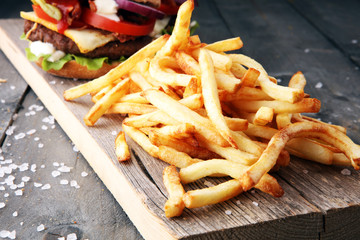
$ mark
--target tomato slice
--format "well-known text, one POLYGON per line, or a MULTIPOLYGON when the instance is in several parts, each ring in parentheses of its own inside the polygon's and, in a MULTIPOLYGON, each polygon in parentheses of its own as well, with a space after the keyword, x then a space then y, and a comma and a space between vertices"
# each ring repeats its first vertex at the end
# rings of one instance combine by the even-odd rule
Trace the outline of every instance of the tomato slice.
POLYGON ((111 20, 105 17, 99 15, 93 12, 89 9, 83 9, 82 20, 86 23, 95 27, 98 28, 112 32, 114 32, 127 35, 138 36, 144 36, 149 34, 153 30, 155 22, 155 19, 151 19, 146 22, 145 24, 139 25, 135 24, 125 21, 121 21, 119 22, 111 20))
POLYGON ((167 15, 176 15, 178 11, 179 7, 180 6, 175 5, 175 6, 167 4, 162 3, 159 8, 157 8, 159 11, 163 12, 167 15))

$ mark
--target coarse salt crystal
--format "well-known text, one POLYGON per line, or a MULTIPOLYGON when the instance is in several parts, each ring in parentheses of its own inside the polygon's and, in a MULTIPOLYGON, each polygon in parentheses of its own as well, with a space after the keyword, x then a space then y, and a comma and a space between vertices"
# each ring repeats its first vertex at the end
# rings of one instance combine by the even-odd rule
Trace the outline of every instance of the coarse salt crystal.
POLYGON ((14 128, 15 130, 16 126, 8 126, 10 127, 6 130, 5 134, 9 136, 13 134, 14 132, 14 128))
POLYGON ((31 178, 27 176, 23 176, 25 177, 22 177, 22 181, 24 182, 28 182, 30 179, 31 178))
POLYGON ((42 224, 38 226, 37 229, 38 232, 43 231, 45 228, 46 227, 42 224))
POLYGON ((53 177, 56 177, 60 175, 61 173, 60 172, 55 170, 56 171, 52 171, 52 173, 51 173, 53 177))
POLYGON ((20 133, 14 136, 15 141, 16 140, 18 140, 23 138, 27 135, 24 133, 20 133))
POLYGON ((64 173, 65 172, 70 172, 71 168, 66 166, 62 166, 58 168, 58 172, 59 171, 64 173))
POLYGON ((27 135, 31 135, 35 133, 37 131, 34 129, 32 129, 26 132, 27 135))
POLYGON ((0 186, 0 191, 4 191, 5 189, 5 187, 4 186, 0 186))
POLYGON ((226 209, 225 214, 230 215, 232 214, 232 211, 231 210, 227 210, 226 209))
POLYGON ((10 184, 10 189, 14 190, 17 189, 17 185, 16 184, 12 184, 11 186, 10 184))
POLYGON ((323 84, 320 82, 318 82, 315 86, 315 88, 319 89, 323 87, 323 84))
POLYGON ((47 126, 43 125, 42 125, 41 129, 43 130, 47 130, 49 128, 47 126))
POLYGON ((79 149, 75 146, 73 146, 73 151, 75 152, 79 152, 79 149))
POLYGON ((351 41, 352 44, 357 44, 358 42, 358 40, 356 39, 354 39, 352 40, 351 41))
POLYGON ((26 183, 22 182, 16 186, 18 187, 16 188, 22 188, 26 185, 24 184, 26 183))
POLYGON ((351 175, 351 171, 350 170, 345 168, 345 170, 344 168, 341 172, 341 174, 347 176, 351 175))
POLYGON ((18 165, 17 165, 13 163, 8 166, 8 167, 14 170, 18 168, 18 165))
POLYGON ((65 240, 65 237, 60 237, 56 240, 65 240))
POLYGON ((36 187, 40 187, 44 184, 40 183, 34 182, 34 186, 36 187))
POLYGON ((11 90, 15 90, 17 88, 13 85, 11 85, 10 88, 11 90))
POLYGON ((20 222, 20 225, 23 226, 23 222, 20 222))
POLYGON ((117 132, 116 131, 112 131, 112 133, 111 134, 115 136, 117 135, 117 132))
POLYGON ((256 206, 260 206, 259 205, 257 202, 253 201, 252 204, 256 206))
POLYGON ((88 173, 84 171, 81 173, 82 178, 83 177, 89 176, 88 175, 88 173))
POLYGON ((16 197, 17 196, 22 196, 23 194, 23 190, 21 189, 17 190, 15 192, 16 197))
POLYGON ((56 84, 56 81, 54 80, 52 81, 50 81, 49 84, 52 85, 56 84))
POLYGON ((61 179, 63 180, 60 180, 60 184, 62 185, 66 185, 70 182, 69 181, 65 179, 61 179))
POLYGON ((28 165, 28 163, 24 163, 19 166, 19 171, 24 171, 28 170, 29 163, 28 165))
POLYGON ((5 207, 7 205, 3 202, 0 202, 0 209, 5 207))
POLYGON ((15 217, 19 216, 18 215, 18 212, 16 211, 14 212, 13 212, 12 216, 15 217))
POLYGON ((38 146, 38 148, 43 148, 44 146, 44 144, 43 143, 39 143, 38 146))
POLYGON ((66 240, 77 240, 77 235, 74 233, 70 233, 72 234, 68 234, 66 240))
POLYGON ((43 169, 44 167, 45 169, 45 165, 44 165, 39 166, 43 169))
POLYGON ((4 196, 5 198, 9 197, 9 193, 5 193, 4 196))
POLYGON ((35 137, 34 140, 35 141, 39 141, 41 139, 39 137, 35 137))
POLYGON ((1 230, 0 233, 0 237, 3 238, 7 238, 10 234, 10 232, 6 230, 1 230))
POLYGON ((77 186, 77 181, 75 180, 71 180, 70 182, 70 186, 73 187, 77 186))
POLYGON ((16 239, 16 231, 14 230, 11 232, 10 233, 8 236, 9 239, 16 239))
POLYGON ((37 168, 36 164, 32 164, 31 167, 31 169, 29 169, 33 172, 36 172, 36 168, 37 168))
POLYGON ((54 161, 53 166, 57 167, 61 165, 57 162, 55 162, 54 161))
POLYGON ((51 188, 51 185, 50 184, 46 184, 40 188, 43 190, 47 190, 51 188))

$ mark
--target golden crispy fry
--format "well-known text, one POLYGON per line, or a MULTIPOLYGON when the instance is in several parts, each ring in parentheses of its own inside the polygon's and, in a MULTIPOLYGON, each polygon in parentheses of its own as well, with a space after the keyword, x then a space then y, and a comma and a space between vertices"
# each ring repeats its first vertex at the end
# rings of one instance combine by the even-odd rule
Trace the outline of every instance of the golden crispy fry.
POLYGON ((106 113, 109 114, 144 114, 156 111, 158 109, 157 108, 149 104, 135 103, 123 102, 125 103, 115 103, 108 109, 106 113))
POLYGON ((157 158, 158 156, 158 152, 159 150, 157 146, 153 145, 150 141, 147 136, 137 129, 133 127, 125 125, 123 122, 122 127, 123 129, 126 134, 128 135, 137 143, 148 153, 152 156, 157 158))
POLYGON ((161 49, 157 54, 157 56, 169 56, 171 55, 177 50, 188 43, 188 35, 192 12, 194 8, 194 2, 193 0, 189 0, 189 1, 184 2, 180 7, 178 11, 177 16, 172 34, 165 46, 161 48, 161 49))
POLYGON ((291 124, 291 118, 292 114, 286 113, 280 113, 282 114, 277 114, 276 118, 277 128, 280 129, 281 129, 291 124))
POLYGON ((291 138, 298 137, 316 137, 340 149, 350 159, 352 164, 355 169, 359 169, 358 165, 360 161, 360 147, 352 142, 351 139, 341 132, 332 127, 323 124, 307 122, 298 122, 284 128, 274 135, 270 141, 267 148, 264 151, 257 162, 249 168, 242 178, 243 187, 245 191, 250 189, 252 187, 259 181, 261 177, 273 167, 280 152, 291 138))
POLYGON ((260 72, 260 77, 259 75, 258 81, 263 91, 270 96, 275 99, 288 102, 293 103, 300 101, 304 97, 304 93, 302 89, 298 89, 280 86, 272 82, 269 78, 266 72, 262 66, 257 62, 253 59, 244 55, 240 54, 229 54, 230 58, 235 62, 242 64, 249 68, 254 68, 260 72))
POLYGON ((231 130, 236 131, 243 131, 247 129, 248 127, 248 121, 244 119, 237 118, 233 118, 225 117, 225 119, 226 123, 231 130))
POLYGON ((303 72, 298 71, 297 73, 292 76, 289 82, 289 87, 294 88, 300 89, 304 89, 304 88, 306 84, 306 80, 303 74, 301 73, 303 72))
POLYGON ((183 51, 177 51, 175 55, 177 62, 181 69, 187 74, 191 75, 200 76, 200 67, 197 61, 190 55, 189 55, 183 51))
POLYGON ((249 122, 247 130, 244 130, 244 133, 250 136, 259 137, 270 140, 278 131, 279 130, 270 127, 264 126, 255 125, 249 122))
POLYGON ((256 86, 257 80, 260 75, 260 72, 257 70, 253 68, 249 68, 246 72, 245 74, 241 79, 241 87, 250 87, 252 88, 256 86))
POLYGON ((234 197, 238 195, 243 192, 241 181, 233 179, 220 184, 215 186, 198 190, 194 190, 186 192, 183 197, 183 200, 187 208, 195 208, 214 204, 225 201, 234 197))
POLYGON ((89 111, 84 118, 84 121, 87 126, 93 126, 96 122, 110 107, 116 100, 120 98, 126 94, 128 92, 130 79, 129 81, 128 77, 127 79, 123 80, 120 82, 114 87, 98 101, 95 104, 89 111))
POLYGON ((171 217, 180 216, 185 206, 183 201, 182 199, 185 192, 180 182, 180 178, 175 166, 169 166, 164 169, 163 174, 163 181, 169 195, 168 200, 166 201, 164 209, 165 209, 165 213, 166 217, 170 218, 171 217))
POLYGON ((183 152, 178 151, 170 147, 166 146, 159 146, 158 157, 163 161, 180 168, 183 168, 199 162, 204 161, 203 160, 192 158, 187 154, 183 152))
POLYGON ((267 124, 271 122, 272 122, 274 113, 274 109, 267 107, 260 107, 256 113, 253 122, 256 125, 262 125, 262 126, 267 124))
POLYGON ((145 58, 153 56, 168 40, 170 36, 168 35, 163 35, 163 36, 155 40, 135 53, 125 61, 115 68, 103 76, 81 85, 72 88, 65 91, 63 96, 65 100, 69 101, 85 95, 92 92, 99 91, 103 88, 110 84, 121 77, 126 74, 134 68, 137 63, 145 58))
POLYGON ((263 101, 265 100, 257 101, 243 101, 245 100, 234 101, 233 104, 238 110, 248 112, 255 112, 262 107, 266 107, 273 108, 275 113, 298 113, 303 112, 314 113, 319 112, 321 105, 320 100, 313 98, 305 98, 299 102, 295 103, 291 103, 274 100, 275 101, 263 101))
MULTIPOLYGON (((224 55, 219 53, 214 52, 210 50, 206 50, 210 55, 213 62, 214 67, 220 70, 227 72, 231 69, 232 64, 232 60, 231 59, 228 55, 224 55)), ((201 49, 197 49, 191 53, 197 59, 199 59, 201 49)))
POLYGON ((298 114, 293 114, 291 118, 297 122, 303 121, 312 122, 323 124, 333 127, 342 132, 345 134, 346 134, 346 128, 338 125, 334 125, 332 124, 326 123, 320 120, 306 116, 298 114))
POLYGON ((230 93, 226 91, 222 90, 219 90, 219 97, 220 101, 226 102, 230 102, 240 100, 273 100, 268 95, 261 90, 256 88, 243 87, 239 89, 234 93, 230 93))
POLYGON ((125 135, 123 131, 120 131, 116 138, 115 139, 115 152, 118 159, 118 161, 125 161, 130 159, 130 153, 129 148, 126 142, 125 135))
POLYGON ((202 92, 204 100, 204 103, 208 116, 216 128, 219 132, 233 147, 237 148, 237 145, 232 135, 230 130, 227 125, 223 115, 222 114, 220 102, 218 96, 217 88, 217 84, 215 79, 213 62, 212 62, 210 54, 205 49, 200 50, 199 61, 201 72, 201 78, 202 92))
POLYGON ((123 102, 136 103, 147 104, 149 103, 145 98, 140 95, 141 93, 142 92, 137 92, 135 93, 131 93, 124 96, 120 98, 117 102, 123 102))
POLYGON ((215 42, 211 44, 208 44, 205 48, 212 51, 222 53, 220 52, 225 52, 230 51, 237 50, 243 47, 243 43, 240 38, 241 37, 235 37, 237 38, 232 38, 215 42))
POLYGON ((193 135, 195 132, 195 128, 193 125, 186 123, 181 123, 183 124, 175 125, 171 125, 162 127, 157 130, 157 132, 162 134, 165 135, 177 138, 183 138, 190 137, 192 133, 193 135))

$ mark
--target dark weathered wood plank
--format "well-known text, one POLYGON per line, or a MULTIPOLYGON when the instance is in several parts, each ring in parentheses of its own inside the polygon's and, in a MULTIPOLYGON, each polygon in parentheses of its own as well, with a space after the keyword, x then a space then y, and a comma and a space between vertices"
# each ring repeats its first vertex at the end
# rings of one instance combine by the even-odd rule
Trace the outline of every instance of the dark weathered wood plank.
POLYGON ((8 127, 11 123, 12 119, 18 108, 22 98, 27 88, 27 84, 18 73, 14 67, 8 61, 2 51, 0 51, 0 78, 7 81, 0 84, 0 145, 5 136, 5 132, 8 127))
POLYGON ((323 0, 317 1, 302 1, 292 0, 288 2, 293 5, 300 13, 302 15, 322 33, 337 47, 347 56, 359 66, 360 66, 360 32, 357 24, 360 22, 360 2, 351 0, 339 1, 327 1, 323 0))

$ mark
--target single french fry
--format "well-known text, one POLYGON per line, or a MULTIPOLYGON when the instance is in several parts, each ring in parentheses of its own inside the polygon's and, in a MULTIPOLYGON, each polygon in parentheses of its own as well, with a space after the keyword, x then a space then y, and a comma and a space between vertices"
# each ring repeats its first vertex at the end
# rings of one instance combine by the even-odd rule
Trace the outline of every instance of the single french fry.
POLYGON ((109 114, 144 114, 156 111, 158 109, 157 108, 149 104, 135 103, 124 102, 122 103, 116 103, 112 104, 110 108, 108 109, 106 113, 109 114))
MULTIPOLYGON (((227 55, 220 54, 210 50, 206 50, 210 55, 213 62, 214 67, 223 71, 228 72, 230 69, 232 65, 232 61, 230 57, 227 55)), ((201 49, 196 49, 191 54, 196 58, 194 59, 199 59, 201 49)))
POLYGON ((263 91, 270 96, 275 99, 292 103, 295 103, 303 99, 304 95, 304 91, 301 89, 291 88, 278 85, 271 81, 263 67, 259 63, 247 56, 240 54, 230 54, 229 56, 233 61, 244 65, 249 68, 254 68, 260 72, 260 77, 259 75, 258 81, 263 91))
POLYGON ((163 161, 175 166, 179 168, 183 168, 191 165, 195 163, 203 161, 203 160, 192 158, 187 154, 183 152, 177 150, 170 147, 162 145, 158 147, 159 151, 158 152, 158 157, 163 161))
POLYGON ((337 129, 345 134, 347 132, 345 127, 337 125, 335 125, 323 122, 323 121, 313 118, 299 114, 293 114, 292 117, 292 119, 296 121, 296 122, 303 121, 313 122, 327 125, 337 129))
POLYGON ((185 207, 183 200, 183 196, 185 192, 185 191, 180 182, 180 178, 175 166, 169 166, 164 169, 163 174, 163 181, 169 195, 168 200, 166 201, 164 209, 165 209, 165 215, 169 218, 181 215, 183 210, 185 207))
POLYGON ((272 122, 274 113, 274 109, 267 107, 260 107, 256 113, 253 122, 256 125, 262 125, 262 126, 267 124, 271 122, 272 122))
POLYGON ((159 151, 158 147, 152 144, 147 136, 139 130, 133 127, 127 125, 123 123, 122 126, 123 129, 126 134, 128 135, 137 143, 147 152, 152 156, 156 158, 158 157, 158 153, 159 151))
POLYGON ((237 50, 243 47, 243 43, 239 36, 234 38, 231 38, 215 42, 211 44, 206 45, 205 48, 212 51, 220 53, 230 51, 237 50))
POLYGON ((126 94, 128 92, 130 79, 128 78, 121 81, 99 100, 94 105, 89 111, 84 118, 84 121, 87 126, 93 126, 96 122, 110 107, 116 100, 120 98, 126 94))
POLYGON ((193 125, 186 123, 181 123, 183 124, 176 125, 172 125, 164 126, 158 129, 157 132, 161 134, 177 138, 185 138, 190 136, 190 135, 195 133, 195 128, 193 125))
POLYGON ((212 60, 210 54, 205 49, 200 50, 199 61, 201 72, 201 78, 202 92, 204 101, 204 105, 206 109, 209 118, 219 132, 233 147, 238 148, 236 143, 232 135, 230 130, 227 125, 223 115, 221 109, 220 101, 218 97, 217 86, 214 73, 214 68, 212 60))
POLYGON ((198 93, 202 91, 201 90, 199 87, 200 84, 199 83, 198 84, 199 80, 198 78, 192 78, 189 83, 186 87, 183 94, 183 98, 185 98, 198 93))
POLYGON ((225 119, 226 123, 231 130, 236 131, 243 131, 247 129, 248 127, 248 121, 244 119, 238 118, 233 118, 225 117, 225 119))
POLYGON ((125 135, 123 131, 120 131, 116 138, 115 139, 115 152, 118 159, 118 161, 124 161, 129 160, 131 155, 130 154, 129 148, 126 142, 125 135))
POLYGON ((177 16, 174 27, 172 33, 172 34, 168 41, 161 49, 157 54, 159 56, 168 56, 172 55, 175 51, 179 49, 184 45, 188 43, 188 35, 192 12, 194 8, 194 2, 193 0, 189 0, 189 1, 184 2, 180 7, 178 11, 177 16))
POLYGON ((282 114, 277 114, 276 118, 277 128, 280 129, 281 129, 291 124, 292 124, 291 119, 292 114, 286 113, 280 113, 282 114))
POLYGON ((304 88, 306 84, 306 80, 302 72, 298 71, 297 73, 292 76, 289 82, 289 87, 299 89, 304 89, 304 88))
POLYGON ((252 88, 256 86, 257 80, 260 75, 260 72, 257 70, 253 68, 249 68, 241 79, 241 87, 248 87, 252 88))
POLYGON ((230 102, 240 100, 272 100, 272 98, 270 97, 265 93, 261 90, 257 88, 255 88, 243 87, 239 89, 234 93, 230 93, 226 91, 222 90, 219 90, 219 99, 222 101, 226 102, 230 102))
POLYGON ((200 76, 200 67, 198 63, 192 56, 188 54, 183 51, 177 51, 175 55, 177 62, 181 69, 187 74, 191 75, 200 76))
POLYGON ((278 132, 278 130, 270 127, 265 126, 261 126, 250 123, 248 123, 248 127, 245 131, 244 129, 243 131, 246 135, 256 137, 260 137, 269 140, 278 132))
POLYGON ((85 95, 95 91, 99 91, 116 80, 120 78, 134 68, 137 63, 141 60, 145 58, 153 56, 157 52, 163 47, 168 40, 170 36, 168 35, 164 35, 158 38, 138 51, 126 60, 103 76, 86 83, 69 89, 65 91, 63 96, 66 101, 69 101, 85 95))
POLYGON ((319 112, 321 105, 320 101, 315 98, 306 98, 296 103, 292 103, 274 100, 275 101, 267 101, 263 100, 257 101, 250 101, 240 100, 232 102, 234 106, 240 111, 251 112, 255 112, 262 107, 268 107, 274 109, 274 113, 278 114, 279 113, 298 113, 303 112, 314 113, 319 112))
POLYGON ((145 98, 140 95, 141 93, 142 92, 138 92, 134 93, 128 94, 120 98, 117 102, 123 102, 136 103, 147 104, 149 103, 145 98))

